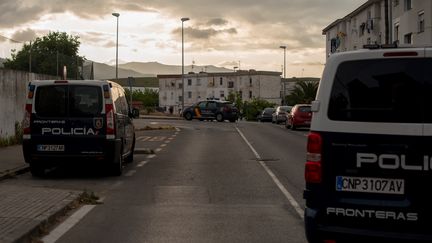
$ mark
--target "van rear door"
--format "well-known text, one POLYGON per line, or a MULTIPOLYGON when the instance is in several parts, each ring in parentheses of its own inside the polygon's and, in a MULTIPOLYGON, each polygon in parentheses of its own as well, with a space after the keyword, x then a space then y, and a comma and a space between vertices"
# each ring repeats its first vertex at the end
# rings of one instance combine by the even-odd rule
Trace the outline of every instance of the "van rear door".
POLYGON ((427 194, 428 187, 432 182, 432 171, 429 164, 431 152, 428 146, 432 141, 423 135, 423 125, 425 113, 431 110, 428 100, 431 93, 425 90, 425 83, 429 83, 432 76, 432 60, 421 57, 413 58, 394 58, 348 61, 339 65, 334 81, 327 113, 328 117, 335 125, 334 131, 322 132, 322 165, 323 183, 319 185, 307 185, 307 189, 317 192, 314 205, 307 205, 321 207, 321 214, 327 225, 392 232, 406 232, 422 234, 430 232, 428 228, 432 218, 431 199, 427 194))
POLYGON ((104 151, 104 145, 106 125, 105 118, 103 114, 103 95, 101 86, 97 85, 73 84, 68 83, 64 84, 41 85, 37 87, 34 101, 35 105, 32 123, 32 129, 33 153, 46 155, 52 154, 69 156, 80 155, 101 155, 104 151))

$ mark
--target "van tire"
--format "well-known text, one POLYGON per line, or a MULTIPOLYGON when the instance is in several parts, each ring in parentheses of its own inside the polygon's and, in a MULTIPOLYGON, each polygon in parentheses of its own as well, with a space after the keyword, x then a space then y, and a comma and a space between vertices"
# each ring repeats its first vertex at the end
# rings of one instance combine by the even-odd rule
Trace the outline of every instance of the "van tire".
POLYGON ((30 162, 30 171, 32 175, 32 176, 37 177, 41 177, 45 176, 45 168, 44 166, 39 164, 35 164, 33 161, 31 164, 30 162))
POLYGON ((186 112, 184 116, 186 120, 192 120, 193 117, 191 112, 187 112, 187 114, 186 112))
POLYGON ((224 121, 223 116, 223 114, 222 113, 218 113, 217 115, 216 113, 216 120, 219 122, 223 122, 224 121))
POLYGON ((132 163, 133 161, 134 152, 135 146, 135 136, 134 134, 133 142, 130 153, 125 159, 124 162, 127 163, 132 163))
POLYGON ((114 162, 110 164, 110 174, 114 176, 118 176, 122 175, 123 167, 122 149, 121 148, 118 154, 114 160, 114 162))

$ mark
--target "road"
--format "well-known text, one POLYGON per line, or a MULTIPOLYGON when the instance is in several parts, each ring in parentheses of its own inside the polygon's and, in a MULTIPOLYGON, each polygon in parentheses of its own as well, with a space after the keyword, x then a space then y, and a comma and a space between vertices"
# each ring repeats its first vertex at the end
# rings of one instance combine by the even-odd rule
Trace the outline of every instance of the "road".
POLYGON ((86 206, 77 213, 81 215, 74 224, 62 224, 47 236, 46 241, 67 242, 305 242, 303 222, 301 213, 304 208, 302 193, 304 185, 303 178, 307 130, 293 131, 286 129, 280 124, 246 122, 228 123, 189 121, 152 121, 139 119, 135 121, 156 124, 172 124, 177 130, 137 131, 137 150, 150 149, 155 150, 155 155, 136 154, 134 163, 126 165, 124 173, 121 177, 108 177, 99 173, 99 168, 78 168, 54 169, 46 178, 36 179, 27 174, 19 176, 17 180, 8 183, 20 183, 40 186, 93 191, 102 198, 103 204, 86 206))

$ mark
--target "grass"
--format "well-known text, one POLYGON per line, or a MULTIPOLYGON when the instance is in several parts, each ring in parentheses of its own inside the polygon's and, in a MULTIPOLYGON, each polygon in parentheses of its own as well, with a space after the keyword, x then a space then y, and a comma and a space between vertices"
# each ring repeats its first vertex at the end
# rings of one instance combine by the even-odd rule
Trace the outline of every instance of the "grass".
POLYGON ((15 125, 15 135, 5 138, 0 138, 0 147, 4 147, 14 145, 23 143, 22 142, 22 134, 23 136, 22 128, 20 124, 21 123, 16 122, 15 125))

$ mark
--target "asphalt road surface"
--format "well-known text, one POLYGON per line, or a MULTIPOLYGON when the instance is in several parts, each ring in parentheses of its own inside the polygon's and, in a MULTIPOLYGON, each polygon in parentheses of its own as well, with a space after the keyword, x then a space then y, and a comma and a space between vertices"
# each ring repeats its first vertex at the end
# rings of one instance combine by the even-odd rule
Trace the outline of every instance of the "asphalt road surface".
POLYGON ((135 120, 135 122, 173 125, 177 130, 143 131, 137 132, 137 150, 152 149, 156 154, 136 154, 133 163, 126 165, 124 173, 121 177, 110 177, 98 174, 98 168, 57 169, 51 172, 46 178, 36 179, 28 175, 23 175, 13 182, 51 187, 93 191, 102 198, 103 203, 98 205, 85 206, 46 237, 46 242, 218 242, 305 242, 302 214, 304 207, 302 196, 304 184, 303 178, 307 130, 293 131, 285 129, 282 125, 246 122, 229 123, 190 121, 135 120))

